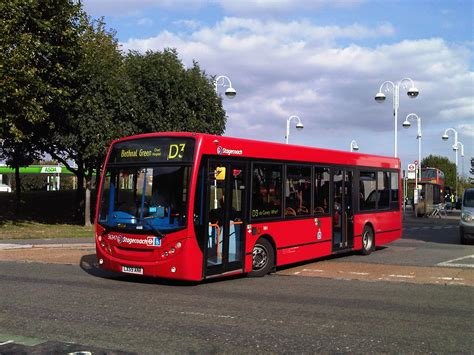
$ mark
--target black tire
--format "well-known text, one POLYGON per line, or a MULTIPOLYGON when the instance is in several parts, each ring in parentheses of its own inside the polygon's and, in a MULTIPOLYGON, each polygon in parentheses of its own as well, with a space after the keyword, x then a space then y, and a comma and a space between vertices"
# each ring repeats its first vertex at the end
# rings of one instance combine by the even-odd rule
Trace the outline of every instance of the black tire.
POLYGON ((373 229, 369 226, 367 224, 364 228, 362 236, 362 247, 361 254, 363 255, 367 255, 371 254, 372 251, 375 250, 375 238, 373 229))
POLYGON ((274 254, 274 250, 270 242, 264 238, 260 238, 255 244, 253 249, 252 256, 252 270, 248 276, 255 277, 262 277, 271 272, 274 266, 274 262, 275 258, 274 254))

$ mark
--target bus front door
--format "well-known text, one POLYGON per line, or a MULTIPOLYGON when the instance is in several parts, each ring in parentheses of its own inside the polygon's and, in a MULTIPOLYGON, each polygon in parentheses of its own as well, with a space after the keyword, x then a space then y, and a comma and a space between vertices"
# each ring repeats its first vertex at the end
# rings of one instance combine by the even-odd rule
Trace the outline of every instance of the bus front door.
POLYGON ((353 209, 353 174, 352 170, 335 170, 333 174, 333 205, 333 251, 335 251, 353 247, 354 230, 353 225, 354 216, 353 209))
POLYGON ((206 277, 230 272, 238 270, 243 270, 243 253, 246 223, 245 225, 245 218, 247 177, 245 164, 219 161, 210 161, 208 167, 207 205, 208 209, 208 223, 206 247, 206 277))

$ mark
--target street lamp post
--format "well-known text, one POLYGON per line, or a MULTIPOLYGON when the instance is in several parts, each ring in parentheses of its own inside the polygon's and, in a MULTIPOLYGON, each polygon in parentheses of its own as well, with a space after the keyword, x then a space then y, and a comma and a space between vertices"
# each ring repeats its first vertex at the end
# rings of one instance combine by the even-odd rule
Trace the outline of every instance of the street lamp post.
POLYGON ((356 151, 360 150, 359 149, 359 147, 356 141, 354 140, 352 140, 350 144, 350 150, 351 152, 356 151))
POLYGON ((464 176, 464 146, 461 141, 458 140, 458 146, 462 147, 461 148, 461 176, 464 176))
POLYGON ((218 92, 218 87, 220 86, 224 88, 227 87, 225 91, 225 96, 231 99, 235 97, 237 93, 235 89, 232 86, 232 84, 230 80, 227 76, 222 75, 217 77, 216 78, 214 82, 216 92, 218 92))
POLYGON ((298 116, 292 115, 287 120, 286 133, 285 140, 287 145, 289 143, 290 127, 290 122, 293 120, 297 121, 296 125, 296 129, 298 130, 302 130, 304 127, 302 123, 300 118, 298 116))
MULTIPOLYGON (((456 166, 455 175, 455 192, 456 202, 457 200, 457 183, 458 177, 457 179, 458 163, 458 149, 459 149, 458 132, 453 128, 447 128, 444 133, 442 137, 442 139, 446 141, 449 139, 448 132, 452 132, 454 135, 454 143, 452 147, 455 152, 455 168, 456 166)), ((462 155, 464 155, 463 149, 462 150, 462 155)), ((461 142, 462 149, 463 147, 462 143, 461 142)))
POLYGON ((398 128, 397 125, 399 102, 399 94, 401 84, 407 90, 407 95, 411 98, 415 98, 419 95, 419 90, 415 86, 413 80, 410 78, 404 78, 395 84, 391 81, 386 81, 380 86, 379 91, 375 96, 375 100, 380 103, 385 101, 386 97, 382 90, 384 86, 386 87, 385 91, 389 91, 391 85, 392 88, 393 96, 393 104, 394 126, 394 156, 397 157, 398 156, 397 145, 397 132, 398 128), (411 87, 407 89, 407 82, 411 84, 411 87))
POLYGON ((421 143, 422 139, 421 124, 421 118, 417 115, 413 113, 411 113, 407 115, 405 120, 402 124, 404 128, 408 128, 411 126, 410 121, 411 120, 416 119, 417 121, 417 137, 416 137, 418 141, 418 166, 416 167, 418 170, 417 174, 415 176, 415 189, 418 190, 418 181, 421 181, 421 143))

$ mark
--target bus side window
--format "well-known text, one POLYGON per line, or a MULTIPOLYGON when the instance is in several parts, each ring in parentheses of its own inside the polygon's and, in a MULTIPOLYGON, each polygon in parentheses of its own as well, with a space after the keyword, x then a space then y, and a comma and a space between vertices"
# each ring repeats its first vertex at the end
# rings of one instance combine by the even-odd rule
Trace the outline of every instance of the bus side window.
POLYGON ((314 170, 314 214, 323 214, 329 212, 329 190, 330 176, 328 168, 319 167, 315 167, 314 170))
POLYGON ((282 165, 272 164, 256 164, 253 166, 252 193, 252 203, 251 212, 252 218, 263 218, 280 217, 282 208, 282 165))
POLYGON ((360 171, 359 193, 360 191, 359 198, 359 206, 360 210, 372 210, 376 208, 377 193, 376 188, 376 172, 368 172, 360 171))

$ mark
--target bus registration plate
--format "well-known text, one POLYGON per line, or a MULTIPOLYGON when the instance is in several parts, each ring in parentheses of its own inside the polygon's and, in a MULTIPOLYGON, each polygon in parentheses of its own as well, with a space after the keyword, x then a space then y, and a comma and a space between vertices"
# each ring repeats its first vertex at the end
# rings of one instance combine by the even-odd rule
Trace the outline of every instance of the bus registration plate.
POLYGON ((139 267, 122 266, 122 272, 127 273, 143 275, 143 268, 139 267))

